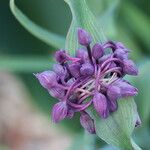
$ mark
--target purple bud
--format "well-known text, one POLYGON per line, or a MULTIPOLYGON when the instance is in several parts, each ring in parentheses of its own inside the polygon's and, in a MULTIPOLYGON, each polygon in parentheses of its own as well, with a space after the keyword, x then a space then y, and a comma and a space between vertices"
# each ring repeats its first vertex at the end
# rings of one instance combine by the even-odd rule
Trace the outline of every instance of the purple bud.
POLYGON ((118 106, 117 101, 108 100, 108 107, 110 112, 113 112, 117 110, 118 106))
POLYGON ((119 98, 121 97, 121 91, 119 87, 111 85, 109 85, 107 91, 107 95, 109 100, 114 101, 115 101, 119 98))
POLYGON ((123 72, 130 75, 137 75, 138 74, 138 70, 133 61, 131 60, 124 60, 123 63, 124 64, 123 68, 123 72))
POLYGON ((51 71, 45 71, 41 73, 38 73, 35 75, 37 79, 38 79, 40 83, 44 88, 49 89, 54 86, 55 86, 55 85, 57 82, 57 76, 55 72, 51 71))
POLYGON ((78 78, 80 75, 80 69, 81 65, 77 63, 73 63, 75 64, 70 64, 69 66, 69 70, 72 76, 76 78, 78 78))
POLYGON ((55 57, 56 61, 60 63, 63 63, 68 60, 68 57, 66 53, 65 54, 65 50, 58 50, 57 52, 56 50, 55 57))
POLYGON ((124 80, 118 80, 114 82, 113 85, 118 86, 120 88, 121 92, 121 97, 123 97, 134 96, 138 94, 138 92, 137 88, 134 87, 130 84, 124 80))
POLYGON ((54 64, 53 67, 54 72, 60 77, 65 77, 65 76, 67 73, 63 66, 59 64, 54 64))
POLYGON ((57 123, 64 119, 65 119, 65 118, 67 114, 68 110, 67 106, 65 102, 60 102, 58 103, 53 106, 52 113, 52 121, 55 123, 57 123))
POLYGON ((76 53, 76 57, 81 59, 82 62, 86 62, 88 59, 88 54, 86 50, 82 48, 81 48, 79 49, 78 49, 76 53))
POLYGON ((109 112, 107 104, 107 100, 105 96, 106 95, 104 95, 100 93, 96 92, 93 98, 93 101, 94 107, 98 113, 100 117, 105 118, 107 118, 109 114, 109 112))
POLYGON ((53 97, 60 99, 63 99, 65 95, 65 90, 58 87, 54 87, 52 88, 49 90, 48 90, 50 95, 53 97))
POLYGON ((114 52, 114 56, 118 58, 123 60, 124 59, 128 59, 128 54, 124 49, 118 48, 120 49, 116 49, 114 52))
POLYGON ((98 43, 94 45, 92 49, 92 56, 96 59, 97 59, 101 58, 104 54, 104 50, 101 44, 98 43))
POLYGON ((118 42, 115 43, 115 44, 117 48, 123 48, 124 50, 125 46, 122 44, 124 43, 118 42))
POLYGON ((80 44, 84 46, 88 46, 92 41, 92 38, 88 32, 83 29, 79 28, 78 29, 78 40, 80 44))
POLYGON ((94 71, 94 68, 90 63, 86 63, 82 65, 80 69, 80 73, 85 76, 88 75, 93 75, 94 71))
POLYGON ((93 119, 85 112, 82 112, 80 118, 80 122, 84 129, 88 131, 89 133, 94 134, 95 134, 95 127, 93 119))

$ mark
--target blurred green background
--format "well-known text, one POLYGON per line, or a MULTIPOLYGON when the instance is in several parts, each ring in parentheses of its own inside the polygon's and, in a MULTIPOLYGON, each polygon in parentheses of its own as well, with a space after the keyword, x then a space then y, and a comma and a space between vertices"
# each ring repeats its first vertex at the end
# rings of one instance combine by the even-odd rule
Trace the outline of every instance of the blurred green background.
MULTIPOLYGON (((148 0, 143 1, 139 0, 87 0, 87 3, 101 25, 107 38, 123 42, 128 48, 132 50, 131 57, 135 60, 139 67, 140 71, 140 75, 135 78, 128 78, 132 83, 138 87, 139 91, 139 95, 135 98, 142 121, 142 126, 138 129, 136 129, 135 135, 135 139, 144 150, 149 150, 150 146, 150 97, 150 48, 150 21, 149 19, 150 11, 149 7, 150 3, 148 0)), ((43 88, 39 84, 32 74, 34 72, 42 71, 51 67, 51 57, 56 49, 53 47, 44 43, 25 30, 15 18, 12 14, 9 7, 9 0, 0 0, 0 73, 5 72, 9 72, 18 77, 22 80, 31 96, 32 104, 37 106, 47 117, 50 120, 48 115, 51 107, 55 102, 43 88)), ((63 0, 25 0, 27 1, 20 0, 16 0, 16 4, 21 11, 37 24, 48 30, 65 37, 71 22, 71 13, 69 8, 63 0)), ((74 120, 64 121, 56 126, 62 127, 73 135, 82 132, 82 129, 78 122, 78 116, 76 116, 74 120)), ((104 143, 97 143, 100 145, 104 143)))

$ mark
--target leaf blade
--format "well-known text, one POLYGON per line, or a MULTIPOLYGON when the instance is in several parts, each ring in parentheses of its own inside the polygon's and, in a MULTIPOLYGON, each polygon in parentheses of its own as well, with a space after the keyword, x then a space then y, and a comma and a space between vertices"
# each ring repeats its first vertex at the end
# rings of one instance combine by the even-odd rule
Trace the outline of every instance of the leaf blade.
POLYGON ((26 16, 24 14, 15 4, 15 0, 10 0, 10 8, 12 12, 15 17, 26 30, 27 30, 33 35, 39 39, 47 44, 52 46, 56 48, 62 48, 64 47, 65 39, 65 38, 61 36, 51 32, 41 27, 33 22, 26 16))

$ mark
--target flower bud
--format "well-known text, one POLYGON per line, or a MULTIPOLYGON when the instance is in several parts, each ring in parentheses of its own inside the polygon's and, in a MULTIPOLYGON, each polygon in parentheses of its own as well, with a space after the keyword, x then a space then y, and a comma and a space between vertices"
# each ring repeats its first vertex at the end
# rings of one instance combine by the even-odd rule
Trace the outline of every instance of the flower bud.
POLYGON ((56 50, 55 57, 56 61, 60 63, 65 63, 63 62, 67 61, 68 56, 67 55, 65 52, 65 50, 58 50, 57 52, 56 50))
POLYGON ((89 133, 94 134, 95 134, 95 129, 94 120, 87 114, 89 113, 84 112, 82 114, 81 112, 80 121, 80 122, 84 129, 88 131, 89 133))
POLYGON ((66 71, 62 65, 58 64, 54 64, 53 67, 54 72, 60 77, 65 77, 67 73, 66 72, 66 71))
POLYGON ((121 97, 121 91, 119 87, 111 85, 109 85, 107 91, 107 95, 108 99, 112 101, 116 101, 117 99, 121 97))
POLYGON ((124 60, 123 63, 124 64, 123 68, 123 72, 130 75, 137 75, 138 74, 138 70, 135 65, 133 61, 131 60, 124 60))
POLYGON ((108 107, 110 112, 113 112, 117 110, 118 106, 117 101, 108 100, 108 107))
POLYGON ((104 50, 101 44, 98 43, 94 45, 92 49, 92 55, 96 60, 102 57, 104 53, 104 50))
POLYGON ((65 119, 65 118, 67 114, 68 110, 67 106, 65 102, 60 102, 58 103, 53 106, 52 113, 52 121, 55 123, 57 123, 64 119, 65 119))
POLYGON ((82 48, 81 48, 79 49, 78 49, 76 53, 76 57, 81 59, 82 62, 86 62, 88 59, 88 54, 86 50, 82 48))
POLYGON ((92 38, 88 32, 83 29, 79 28, 78 29, 78 41, 81 45, 86 46, 87 46, 92 42, 92 38))
POLYGON ((55 86, 55 85, 57 82, 57 76, 55 72, 51 71, 43 71, 45 72, 35 74, 36 78, 38 79, 40 83, 44 88, 49 89, 54 86, 55 86))
POLYGON ((80 69, 81 65, 77 63, 73 63, 75 64, 70 64, 69 66, 69 70, 72 76, 76 78, 78 78, 80 75, 80 69))
POLYGON ((96 92, 93 98, 93 101, 94 107, 98 113, 100 117, 105 118, 107 118, 109 114, 109 112, 107 104, 107 100, 105 96, 106 95, 104 95, 100 93, 96 92))
POLYGON ((90 75, 93 75, 94 71, 94 67, 89 63, 86 63, 82 65, 80 69, 80 73, 85 76, 88 75, 86 76, 90 75))
POLYGON ((124 49, 118 48, 120 49, 116 49, 114 53, 114 56, 118 58, 123 60, 124 59, 128 59, 128 54, 124 49))
POLYGON ((134 96, 138 94, 138 92, 137 88, 134 87, 130 84, 124 80, 117 80, 117 81, 113 83, 113 85, 118 86, 120 88, 121 92, 121 97, 123 97, 134 96))
POLYGON ((48 91, 49 93, 52 97, 60 99, 63 99, 65 95, 65 90, 58 87, 53 87, 49 90, 48 91))

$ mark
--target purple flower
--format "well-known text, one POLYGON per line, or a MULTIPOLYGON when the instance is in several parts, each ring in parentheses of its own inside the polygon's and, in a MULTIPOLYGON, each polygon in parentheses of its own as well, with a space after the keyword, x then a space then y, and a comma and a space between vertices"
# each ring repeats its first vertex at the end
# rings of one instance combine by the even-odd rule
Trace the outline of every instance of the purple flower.
POLYGON ((83 29, 79 28, 78 31, 78 40, 80 44, 84 46, 88 46, 92 41, 92 37, 91 36, 88 32, 83 29))
POLYGON ((100 58, 104 55, 104 50, 101 44, 97 43, 93 46, 92 51, 92 55, 96 60, 100 58))
POLYGON ((45 72, 35 74, 35 75, 39 81, 42 86, 47 89, 49 89, 54 86, 55 86, 55 85, 57 81, 57 76, 55 72, 51 71, 43 71, 45 72))
POLYGON ((68 110, 67 106, 65 102, 60 102, 58 103, 53 106, 52 113, 52 119, 54 123, 57 123, 64 119, 67 115, 68 110))
POLYGON ((124 64, 123 68, 123 72, 130 75, 137 75, 138 74, 138 70, 133 61, 131 60, 124 60, 123 63, 124 64))
POLYGON ((135 96, 139 93, 138 92, 137 88, 134 87, 130 84, 124 80, 120 80, 122 79, 115 81, 112 85, 119 87, 121 91, 121 97, 135 96))
POLYGON ((81 65, 77 63, 73 64, 70 64, 69 66, 69 70, 72 76, 76 78, 80 77, 80 69, 81 65))
MULTIPOLYGON (((129 51, 121 42, 108 41, 104 43, 92 43, 92 38, 90 34, 83 29, 79 28, 78 31, 78 39, 79 43, 82 47, 76 50, 75 56, 71 56, 67 54, 65 50, 60 50, 55 53, 55 58, 57 63, 53 67, 53 71, 45 71, 41 73, 37 73, 36 76, 42 86, 48 91, 50 95, 57 99, 58 99, 58 103, 54 105, 52 112, 52 118, 53 122, 58 122, 66 118, 72 118, 77 111, 81 114, 80 119, 81 124, 87 131, 91 133, 95 133, 95 127, 93 119, 89 115, 86 111, 89 106, 92 106, 96 111, 99 116, 104 119, 110 116, 108 115, 118 110, 118 100, 125 97, 134 96, 138 95, 138 90, 123 78, 126 74, 131 75, 137 75, 138 71, 133 61, 128 59, 129 51), (111 49, 110 53, 105 53, 106 49, 111 49)), ((141 122, 137 119, 136 126, 141 122)))
POLYGON ((91 118, 86 112, 82 112, 80 118, 80 122, 84 129, 88 131, 89 133, 94 134, 95 134, 95 127, 93 119, 91 119, 91 118))
POLYGON ((91 75, 94 73, 94 67, 89 63, 85 63, 84 65, 83 63, 80 69, 80 73, 85 76, 88 75, 86 76, 91 75))
POLYGON ((102 94, 98 92, 97 91, 94 95, 93 100, 92 98, 94 106, 94 107, 98 113, 100 117, 101 116, 103 118, 107 118, 109 114, 109 111, 107 105, 107 100, 105 96, 105 95, 102 94))
POLYGON ((108 85, 107 93, 107 97, 110 99, 108 100, 115 101, 119 98, 121 97, 121 91, 120 87, 111 85, 109 87, 108 85))

